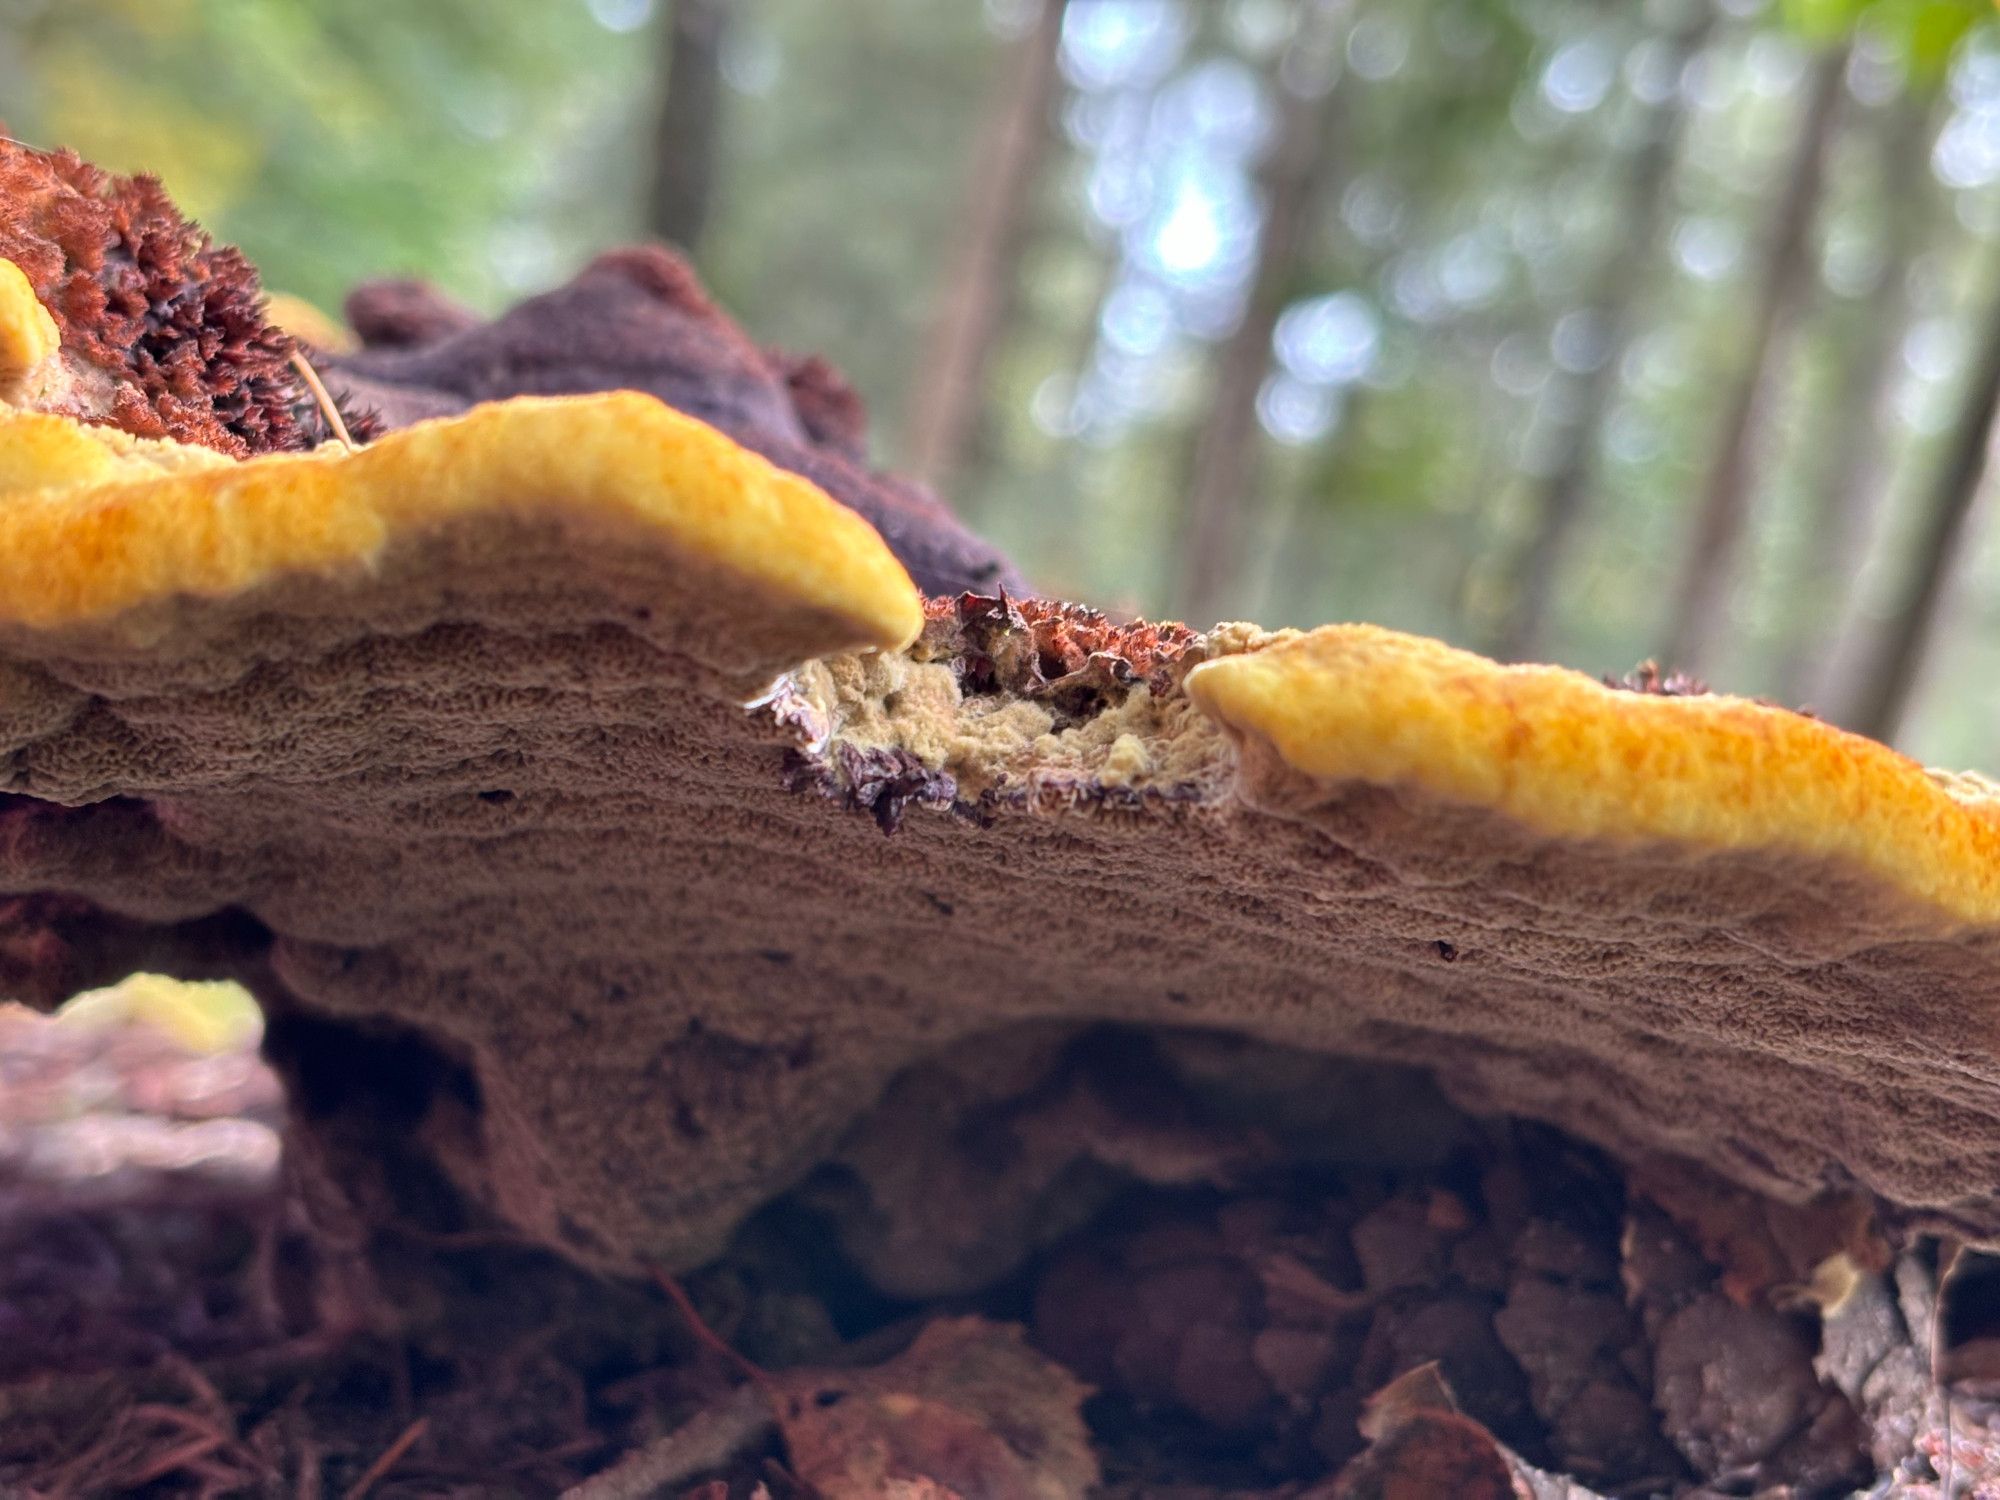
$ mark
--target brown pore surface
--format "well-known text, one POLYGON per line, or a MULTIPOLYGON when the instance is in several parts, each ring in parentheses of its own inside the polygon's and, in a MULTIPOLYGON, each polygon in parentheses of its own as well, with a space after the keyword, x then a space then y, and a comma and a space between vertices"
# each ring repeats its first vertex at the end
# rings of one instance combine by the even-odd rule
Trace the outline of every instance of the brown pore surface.
POLYGON ((13 634, 0 643, 0 746, 13 796, 0 810, 0 893, 84 901, 13 908, 19 926, 48 910, 74 953, 242 973, 257 988, 311 1148, 366 1213, 435 1215, 439 1174, 489 1217, 603 1266, 701 1261, 746 1213, 823 1156, 897 1068, 950 1041, 1023 1018, 1102 1019, 1235 1029, 1295 1045, 1430 1066, 1458 1101, 1559 1123, 1628 1157, 1684 1155, 1782 1197, 1859 1184, 1909 1220, 2000 1232, 2000 1052, 1993 1035, 2000 937, 1963 928, 1859 870, 1796 854, 1549 839, 1504 816, 1398 786, 1309 782, 1252 738, 1239 747, 1183 700, 1180 676, 1220 645, 1051 609, 933 605, 927 635, 907 653, 829 660, 827 673, 949 671, 970 705, 1037 704, 1057 737, 972 779, 850 735, 796 666, 833 627, 779 599, 731 591, 686 558, 518 518, 398 540, 366 577, 287 581, 221 601, 171 604, 103 628, 13 634), (1048 746, 1151 701, 1165 715, 1154 761, 1175 771, 1136 785, 1063 762, 1048 746), (791 687, 744 706, 788 670, 791 687))

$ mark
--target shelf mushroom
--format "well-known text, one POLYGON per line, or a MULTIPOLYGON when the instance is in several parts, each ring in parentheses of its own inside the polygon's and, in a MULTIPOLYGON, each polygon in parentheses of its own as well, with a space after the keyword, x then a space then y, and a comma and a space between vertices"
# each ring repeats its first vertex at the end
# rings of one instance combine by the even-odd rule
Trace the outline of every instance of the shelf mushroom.
MULTIPOLYGON (((1100 1020, 1230 1029, 1295 1046, 1424 1065, 1461 1104, 1554 1122, 1629 1159, 1684 1158, 1781 1199, 1862 1190, 1891 1224, 2000 1232, 2000 799, 1978 778, 1945 776, 1811 718, 1738 698, 1635 693, 1550 667, 1509 667, 1368 625, 1295 632, 1146 626, 1004 591, 923 594, 910 572, 1012 574, 924 504, 871 514, 865 467, 838 457, 853 506, 653 393, 481 395, 452 373, 452 352, 545 349, 554 308, 637 295, 686 314, 692 295, 657 256, 615 257, 515 324, 436 324, 411 350, 331 360, 328 385, 389 429, 363 447, 301 446, 314 419, 280 367, 169 414, 138 351, 120 373, 87 357, 78 264, 38 270, 13 223, 0 279, 0 872, 0 972, 12 990, 75 989, 145 967, 243 978, 260 998, 307 1149, 361 1212, 503 1225, 600 1267, 691 1266, 820 1156, 898 1069, 957 1040, 1024 1020, 1100 1020)), ((799 431, 778 442, 736 407, 712 416, 799 467, 851 444, 824 377, 780 374, 799 431)), ((259 323, 238 342, 280 356, 289 341, 259 323)))

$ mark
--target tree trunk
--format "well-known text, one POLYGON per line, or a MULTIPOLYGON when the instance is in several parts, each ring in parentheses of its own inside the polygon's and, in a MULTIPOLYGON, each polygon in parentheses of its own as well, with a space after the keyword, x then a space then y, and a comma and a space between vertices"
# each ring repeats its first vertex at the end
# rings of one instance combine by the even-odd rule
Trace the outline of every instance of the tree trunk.
POLYGON ((1018 46, 1006 83, 992 102, 969 177, 963 229, 946 272, 908 394, 902 456, 905 470, 937 488, 947 488, 961 461, 977 420, 987 367, 1003 328, 1003 316, 1025 243, 1033 192, 1049 139, 1049 114, 1058 78, 1058 55, 1066 0, 1040 0, 1035 19, 1018 46))
POLYGON ((1185 618, 1204 624, 1227 602, 1240 570, 1245 533, 1254 525, 1252 497, 1259 447, 1256 401, 1270 365, 1274 330, 1291 292, 1294 269, 1320 200, 1322 159, 1337 105, 1336 75, 1347 6, 1344 0, 1303 0, 1296 32, 1278 67, 1279 120, 1273 145, 1264 163, 1265 212, 1244 316, 1219 350, 1208 413, 1195 437, 1185 509, 1178 608, 1185 618))
POLYGON ((1996 407, 2000 407, 2000 294, 1988 309, 1983 334, 1942 468, 1928 498, 1914 558, 1851 710, 1840 719, 1855 730, 1887 742, 1897 734, 1923 662, 1963 539, 1968 518, 1986 472, 1995 435, 1996 407))
POLYGON ((654 135, 653 173, 648 206, 648 232, 694 254, 711 209, 719 133, 722 95, 720 61, 732 14, 733 0, 673 0, 672 10, 660 33, 666 50, 663 62, 664 90, 654 135))
POLYGON ((1880 152, 1886 238, 1879 275, 1865 295, 1866 311, 1846 357, 1835 399, 1822 417, 1809 491, 1817 500, 1804 541, 1804 558, 1790 608, 1790 639, 1775 694, 1788 703, 1818 703, 1833 687, 1834 662, 1856 604, 1852 588, 1865 560, 1891 466, 1887 460, 1889 403, 1899 382, 1902 337, 1907 326, 1906 285, 1911 264, 1924 243, 1933 178, 1928 163, 1935 132, 1934 95, 1913 90, 1902 99, 1880 152))
MULTIPOLYGON (((1517 660, 1540 651, 1567 554, 1593 486, 1603 421, 1617 385, 1620 366, 1636 332, 1672 194, 1673 170, 1687 112, 1678 87, 1647 109, 1619 196, 1616 240, 1600 269, 1593 295, 1584 306, 1601 340, 1597 365, 1565 380, 1552 409, 1563 413, 1554 465, 1532 500, 1533 530, 1514 567, 1507 594, 1507 613, 1491 641, 1494 656, 1517 660)), ((1706 0, 1691 9, 1687 22, 1669 37, 1669 66, 1677 81, 1713 26, 1715 13, 1706 0)))
POLYGON ((1757 450, 1769 409, 1784 383, 1789 327, 1813 280, 1811 233, 1824 180, 1824 169, 1843 92, 1848 49, 1841 45, 1827 48, 1813 62, 1806 105, 1782 178, 1777 207, 1765 245, 1758 293, 1744 341, 1743 365, 1725 408, 1690 547, 1659 655, 1664 665, 1699 674, 1724 625, 1757 482, 1757 450))

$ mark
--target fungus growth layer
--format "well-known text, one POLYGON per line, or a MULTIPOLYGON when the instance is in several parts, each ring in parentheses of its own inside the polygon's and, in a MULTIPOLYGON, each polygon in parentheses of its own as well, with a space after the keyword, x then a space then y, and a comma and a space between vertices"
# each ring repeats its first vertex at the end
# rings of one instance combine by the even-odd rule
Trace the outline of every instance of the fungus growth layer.
POLYGON ((1628 694, 1555 669, 1511 669, 1367 626, 1288 634, 1112 625, 1087 610, 977 596, 925 603, 873 529, 818 490, 644 395, 497 402, 344 450, 236 461, 27 413, 0 417, 0 876, 19 973, 62 991, 138 967, 241 976, 261 998, 313 1159, 363 1215, 436 1217, 448 1182, 464 1220, 504 1224, 598 1264, 691 1264, 822 1154, 897 1069, 958 1039, 1024 1019, 1200 1026, 1431 1069, 1458 1103, 1557 1122, 1628 1157, 1683 1156, 1783 1198, 1860 1186, 1896 1217, 2000 1231, 2000 1059, 1992 1034, 2000 821, 1982 783, 1936 779, 1894 753, 1802 717, 1737 699, 1628 694))

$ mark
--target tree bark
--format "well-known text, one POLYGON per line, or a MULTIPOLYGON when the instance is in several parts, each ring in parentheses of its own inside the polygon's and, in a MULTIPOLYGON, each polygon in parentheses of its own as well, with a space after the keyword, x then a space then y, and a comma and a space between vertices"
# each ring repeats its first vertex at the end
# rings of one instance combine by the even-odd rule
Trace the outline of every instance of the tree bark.
POLYGON ((1750 317, 1741 370, 1726 406, 1695 524, 1694 533, 1659 654, 1662 664, 1692 673, 1702 671, 1724 625, 1757 482, 1757 452, 1769 409, 1784 383, 1790 327, 1813 279, 1811 236, 1844 87, 1848 47, 1829 46, 1813 61, 1806 103, 1783 174, 1777 206, 1765 244, 1758 293, 1750 317))
POLYGON ((654 133, 653 171, 648 206, 648 231, 693 255, 698 246, 712 206, 722 101, 720 61, 730 24, 734 0, 675 0, 661 34, 665 50, 663 62, 664 91, 654 133))
POLYGON ((1902 338, 1908 324, 1905 289, 1910 267, 1925 240, 1926 208, 1934 182, 1928 161, 1935 134, 1934 95, 1911 90, 1900 101, 1880 152, 1885 235, 1880 272, 1865 297, 1868 309, 1846 356, 1838 389, 1815 442, 1809 491, 1817 500, 1804 541, 1805 553, 1788 620, 1791 639, 1780 667, 1776 694, 1785 703, 1815 703, 1832 689, 1834 665, 1856 605, 1853 586, 1867 554, 1890 467, 1884 452, 1890 400, 1898 383, 1902 338))
POLYGON ((1339 100, 1335 81, 1347 7, 1344 0, 1303 0, 1296 32, 1278 67, 1279 118, 1274 143, 1263 165, 1265 211, 1244 315, 1218 352, 1209 409, 1194 441, 1183 527, 1178 608, 1185 618, 1205 624, 1227 602, 1241 567, 1244 537, 1254 522, 1252 498, 1259 448, 1256 402, 1270 365, 1275 328, 1290 295, 1295 268, 1322 194, 1322 160, 1339 100))
POLYGON ((963 457, 978 418, 987 367, 1002 330, 1003 318, 1025 244, 1034 186, 1047 151, 1050 109, 1058 79, 1058 55, 1066 0, 1040 0, 1034 21, 1018 46, 1007 80, 992 102, 969 177, 963 227, 947 270, 907 396, 902 459, 906 471, 937 488, 947 488, 963 457))
MULTIPOLYGON (((1596 287, 1584 306, 1601 338, 1599 362, 1588 371, 1564 379, 1554 410, 1564 411, 1556 460, 1532 502, 1533 530, 1511 573, 1507 613, 1490 643, 1494 656, 1517 660, 1541 650, 1564 564, 1594 484, 1603 420, 1617 386, 1620 366, 1636 332, 1672 194, 1673 171, 1687 114, 1679 87, 1646 110, 1618 199, 1618 235, 1599 271, 1596 287)), ((1714 26, 1714 9, 1704 0, 1668 39, 1670 67, 1677 81, 1714 26)))
POLYGON ((1919 675, 1960 552, 1968 518, 1988 468, 2000 399, 2000 293, 1988 308, 1981 341, 1941 470, 1927 500, 1914 558, 1850 711, 1840 721, 1862 733, 1887 742, 1897 735, 1919 675))

